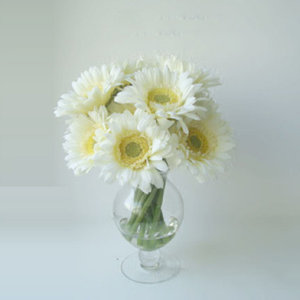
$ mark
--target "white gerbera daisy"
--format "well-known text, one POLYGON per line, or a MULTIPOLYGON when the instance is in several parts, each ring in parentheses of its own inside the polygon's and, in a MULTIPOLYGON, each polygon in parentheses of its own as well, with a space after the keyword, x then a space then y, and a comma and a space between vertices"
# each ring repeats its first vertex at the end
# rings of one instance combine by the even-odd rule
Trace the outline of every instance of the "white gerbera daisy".
POLYGON ((125 78, 124 73, 120 67, 116 65, 108 66, 104 65, 100 68, 96 67, 92 67, 88 70, 82 73, 78 80, 72 83, 73 91, 62 95, 55 111, 56 116, 59 116, 82 113, 88 113, 89 111, 102 105, 106 105, 110 100, 116 88, 122 84, 125 78))
POLYGON ((152 68, 139 71, 135 74, 134 80, 129 80, 132 85, 125 87, 124 90, 117 94, 115 101, 119 103, 133 103, 136 107, 148 112, 148 113, 155 114, 157 118, 166 118, 179 121, 185 132, 187 132, 187 128, 184 123, 182 117, 185 116, 189 118, 197 119, 198 117, 195 112, 202 109, 201 105, 196 105, 197 99, 195 98, 195 94, 199 86, 194 84, 192 79, 188 77, 188 73, 179 73, 170 71, 167 66, 163 69, 152 68))
POLYGON ((100 176, 106 181, 118 180, 120 184, 130 183, 132 186, 140 188, 143 192, 148 193, 151 191, 151 184, 161 189, 163 186, 163 179, 161 173, 168 171, 168 165, 166 162, 174 154, 173 150, 176 146, 168 131, 160 128, 153 116, 139 109, 137 109, 133 115, 128 110, 121 114, 112 114, 109 121, 109 126, 110 132, 106 134, 106 138, 99 143, 100 150, 97 156, 97 160, 101 168, 101 172, 100 176))
POLYGON ((89 112, 88 115, 81 114, 74 118, 70 123, 67 134, 65 136, 64 148, 67 153, 66 160, 69 168, 73 169, 73 170, 76 175, 89 172, 95 163, 95 155, 98 150, 98 143, 104 138, 104 134, 107 130, 107 112, 104 106, 101 106, 99 109, 89 112))
POLYGON ((170 56, 157 56, 156 59, 158 63, 158 65, 163 67, 167 66, 171 71, 181 73, 187 72, 192 79, 193 77, 193 83, 195 84, 199 84, 202 90, 204 89, 206 90, 211 87, 215 86, 220 85, 220 81, 217 77, 211 76, 210 72, 207 70, 203 68, 196 68, 196 66, 186 61, 182 60, 177 57, 173 55, 168 55, 170 56))
POLYGON ((141 57, 140 57, 134 61, 127 60, 119 64, 119 65, 126 76, 130 78, 131 77, 135 74, 134 73, 140 70, 146 66, 145 63, 144 59, 141 57))
POLYGON ((181 131, 179 144, 179 148, 184 153, 185 159, 184 163, 191 172, 200 182, 204 181, 206 177, 213 176, 216 171, 224 172, 224 162, 230 158, 229 152, 234 146, 229 126, 220 116, 216 111, 216 105, 211 101, 206 101, 206 106, 208 110, 206 113, 206 117, 200 120, 193 120, 186 122, 190 133, 186 134, 181 131))

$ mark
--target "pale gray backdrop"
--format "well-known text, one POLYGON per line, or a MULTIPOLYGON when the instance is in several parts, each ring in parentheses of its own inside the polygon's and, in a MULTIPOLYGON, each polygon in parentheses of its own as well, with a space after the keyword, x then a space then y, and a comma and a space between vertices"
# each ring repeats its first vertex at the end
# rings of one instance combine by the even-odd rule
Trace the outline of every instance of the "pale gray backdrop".
POLYGON ((299 251, 300 217, 299 167, 300 163, 299 115, 300 111, 299 90, 300 47, 299 36, 299 1, 254 0, 202 1, 143 0, 111 1, 107 0, 7 1, 0 0, 0 80, 1 84, 0 125, 0 299, 11 300, 180 299, 239 300, 292 300, 300 299, 299 251), (228 173, 214 182, 200 185, 186 172, 174 172, 170 177, 181 191, 185 201, 185 218, 182 228, 168 249, 182 259, 182 271, 174 280, 154 286, 146 286, 132 283, 123 277, 119 270, 120 261, 134 250, 119 234, 111 218, 112 201, 118 186, 104 184, 97 177, 97 171, 83 177, 76 177, 66 168, 61 144, 65 127, 64 120, 54 120, 53 109, 60 95, 70 89, 72 81, 86 68, 116 59, 134 58, 139 55, 150 55, 173 53, 216 71, 221 75, 223 85, 215 89, 214 96, 226 118, 232 125, 237 143, 233 164, 228 173))

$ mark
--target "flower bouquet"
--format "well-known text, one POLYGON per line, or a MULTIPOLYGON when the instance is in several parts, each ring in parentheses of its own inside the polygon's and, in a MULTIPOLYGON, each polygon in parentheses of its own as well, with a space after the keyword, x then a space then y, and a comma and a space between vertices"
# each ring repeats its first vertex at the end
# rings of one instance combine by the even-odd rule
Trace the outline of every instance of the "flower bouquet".
POLYGON ((211 97, 210 88, 219 85, 219 81, 207 71, 172 56, 154 58, 150 60, 141 58, 136 61, 93 67, 82 73, 78 79, 72 83, 72 91, 62 95, 55 110, 55 116, 69 116, 68 127, 65 137, 64 148, 67 154, 66 159, 68 166, 77 174, 87 173, 93 168, 99 168, 100 176, 107 182, 117 181, 125 187, 118 193, 114 203, 114 216, 119 229, 125 238, 141 250, 138 258, 143 270, 136 271, 134 266, 137 262, 137 257, 131 258, 128 264, 123 264, 123 272, 131 279, 143 282, 155 282, 165 280, 174 275, 179 267, 171 260, 163 259, 157 251, 172 239, 179 227, 183 217, 183 206, 180 193, 167 179, 167 172, 183 165, 201 182, 215 175, 217 171, 224 171, 224 162, 230 158, 230 151, 234 145, 228 124, 222 119, 217 106, 211 97))

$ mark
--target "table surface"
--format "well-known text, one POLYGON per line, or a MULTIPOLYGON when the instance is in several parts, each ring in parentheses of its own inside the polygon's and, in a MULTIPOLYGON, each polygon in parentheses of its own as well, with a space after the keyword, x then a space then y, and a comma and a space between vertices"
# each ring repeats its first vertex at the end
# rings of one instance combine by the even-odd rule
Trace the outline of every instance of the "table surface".
MULTIPOLYGON (((181 271, 177 276, 169 281, 153 285, 147 285, 131 282, 120 273, 120 263, 128 255, 136 251, 119 233, 113 222, 109 205, 104 206, 100 218, 89 222, 66 217, 50 219, 46 214, 40 218, 35 214, 23 220, 17 216, 15 220, 2 224, 0 232, 0 287, 1 300, 49 300, 144 299, 215 299, 246 300, 261 299, 280 300, 285 299, 294 300, 300 299, 299 286, 300 281, 299 266, 300 243, 299 238, 300 224, 299 219, 290 215, 262 217, 256 216, 252 218, 228 216, 227 214, 208 214, 205 208, 193 215, 194 203, 185 203, 186 217, 178 233, 165 250, 181 259, 181 271)), ((45 194, 51 195, 51 188, 38 188, 45 194)))

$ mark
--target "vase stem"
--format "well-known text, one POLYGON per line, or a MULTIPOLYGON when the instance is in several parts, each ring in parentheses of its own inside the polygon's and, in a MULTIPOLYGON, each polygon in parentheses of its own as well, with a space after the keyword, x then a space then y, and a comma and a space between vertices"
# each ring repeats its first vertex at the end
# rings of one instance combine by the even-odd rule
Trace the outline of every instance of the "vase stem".
POLYGON ((139 250, 139 255, 140 263, 141 267, 147 270, 154 270, 158 268, 160 264, 160 250, 148 251, 139 250))

